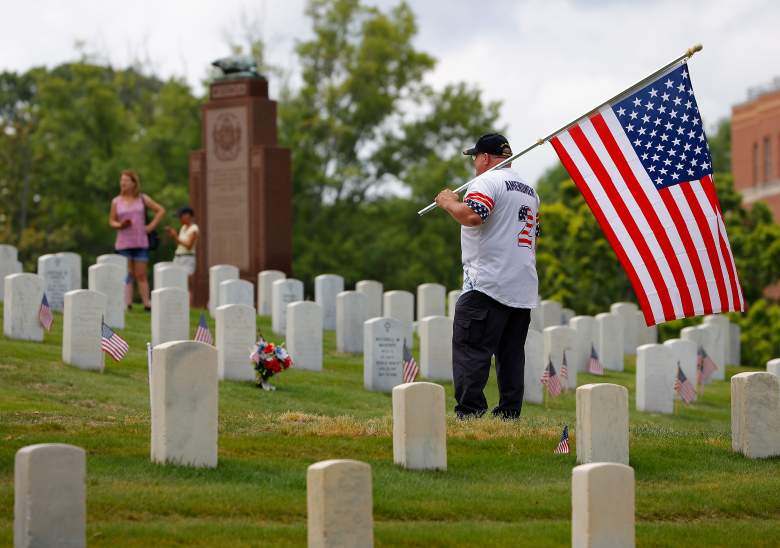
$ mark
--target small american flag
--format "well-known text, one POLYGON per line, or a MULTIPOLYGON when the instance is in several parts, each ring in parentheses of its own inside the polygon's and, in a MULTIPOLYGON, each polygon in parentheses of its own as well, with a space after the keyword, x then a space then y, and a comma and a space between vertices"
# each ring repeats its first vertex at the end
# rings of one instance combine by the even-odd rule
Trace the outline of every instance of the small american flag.
POLYGON ((568 366, 566 356, 566 352, 564 349, 563 353, 561 369, 560 374, 561 383, 564 390, 568 389, 568 366))
POLYGON ((116 361, 120 361, 125 356, 129 349, 128 343, 117 334, 103 321, 102 323, 101 342, 101 349, 112 357, 116 361))
POLYGON ((556 397, 560 395, 561 391, 561 385, 559 377, 553 365, 551 359, 545 369, 541 379, 542 384, 547 385, 548 392, 551 396, 556 397))
POLYGON ((419 369, 410 349, 406 344, 404 339, 403 350, 403 382, 406 383, 414 382, 417 376, 419 369))
POLYGON ((568 429, 568 425, 564 426, 562 435, 558 445, 557 446, 554 451, 554 454, 569 454, 569 446, 568 442, 569 438, 568 429))
POLYGON ((674 385, 674 389, 679 395, 682 400, 687 404, 693 401, 696 397, 696 393, 694 388, 681 369, 679 362, 678 363, 678 370, 674 385))
POLYGON ((49 303, 44 292, 42 299, 41 305, 40 305, 38 317, 41 324, 46 330, 47 332, 51 329, 53 322, 53 317, 49 303))
POLYGON ((702 384, 706 382, 718 367, 700 344, 697 355, 697 384, 702 384))
POLYGON ((204 313, 201 312, 198 326, 195 333, 194 338, 195 341, 202 342, 213 346, 213 338, 210 332, 206 318, 204 313))
POLYGON ((603 367, 600 361, 597 353, 593 344, 591 347, 591 352, 588 364, 588 370, 591 374, 598 375, 603 375, 603 367))

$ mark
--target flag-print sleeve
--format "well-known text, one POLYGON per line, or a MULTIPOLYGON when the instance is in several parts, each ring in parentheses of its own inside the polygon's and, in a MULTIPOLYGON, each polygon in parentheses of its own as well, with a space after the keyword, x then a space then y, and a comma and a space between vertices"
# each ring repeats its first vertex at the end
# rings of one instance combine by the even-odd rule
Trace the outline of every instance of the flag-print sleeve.
POLYGON ((477 181, 470 186, 464 198, 464 202, 475 212, 479 215, 484 224, 494 209, 496 196, 495 187, 490 179, 483 179, 477 181))

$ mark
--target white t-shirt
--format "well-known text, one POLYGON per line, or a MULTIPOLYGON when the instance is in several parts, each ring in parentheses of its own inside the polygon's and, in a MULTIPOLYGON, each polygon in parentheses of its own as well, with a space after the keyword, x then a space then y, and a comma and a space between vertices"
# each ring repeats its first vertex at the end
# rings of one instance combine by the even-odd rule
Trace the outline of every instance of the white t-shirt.
POLYGON ((525 183, 516 171, 508 167, 484 173, 469 188, 463 200, 483 218, 483 224, 476 227, 461 227, 462 260, 464 272, 464 291, 477 290, 508 306, 515 308, 534 308, 538 306, 538 278, 536 270, 536 241, 539 230, 539 211, 540 201, 534 189, 525 183))

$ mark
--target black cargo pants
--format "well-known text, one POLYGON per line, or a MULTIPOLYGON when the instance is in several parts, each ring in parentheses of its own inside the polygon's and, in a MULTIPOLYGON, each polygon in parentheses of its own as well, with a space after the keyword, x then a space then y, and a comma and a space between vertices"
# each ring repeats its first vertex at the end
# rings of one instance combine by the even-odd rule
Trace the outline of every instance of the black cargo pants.
POLYGON ((456 403, 455 410, 458 417, 481 416, 487 411, 487 402, 483 391, 488 379, 492 356, 496 356, 496 370, 500 399, 492 413, 502 418, 516 418, 520 416, 524 390, 525 342, 530 321, 530 310, 510 307, 502 304, 483 293, 473 290, 462 294, 456 305, 453 330, 453 374, 456 403))

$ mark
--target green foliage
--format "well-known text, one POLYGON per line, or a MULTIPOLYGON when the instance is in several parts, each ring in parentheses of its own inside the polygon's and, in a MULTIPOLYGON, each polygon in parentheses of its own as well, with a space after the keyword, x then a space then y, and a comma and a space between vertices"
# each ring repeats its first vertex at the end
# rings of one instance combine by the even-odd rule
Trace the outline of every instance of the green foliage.
POLYGON ((469 163, 457 153, 479 135, 496 128, 498 104, 483 104, 480 91, 460 82, 436 91, 422 82, 435 63, 431 57, 415 49, 412 41, 418 29, 408 4, 402 3, 386 11, 366 6, 355 0, 316 0, 309 3, 306 12, 312 23, 313 37, 296 48, 304 82, 298 90, 285 89, 280 106, 280 141, 292 149, 294 196, 294 269, 297 276, 307 281, 325 271, 338 271, 350 283, 365 277, 382 280, 388 288, 412 289, 423 280, 434 280, 454 288, 461 284, 458 226, 439 212, 420 220, 415 212, 431 201, 439 189, 461 183, 469 177, 469 163), (411 194, 409 198, 394 196, 399 190, 411 194))
MULTIPOLYGON (((0 204, 0 240, 17 245, 26 268, 34 270, 36 256, 53 250, 77 250, 85 255, 83 265, 90 265, 93 256, 112 250, 114 234, 107 222, 110 200, 118 191, 119 172, 129 167, 141 175, 142 190, 171 209, 188 202, 188 153, 200 144, 199 102, 184 83, 175 80, 163 81, 131 69, 121 70, 85 63, 69 63, 51 69, 35 68, 23 74, 0 73, 0 193, 4 198, 0 204)), ((171 253, 169 243, 157 251, 164 257, 171 253)))

